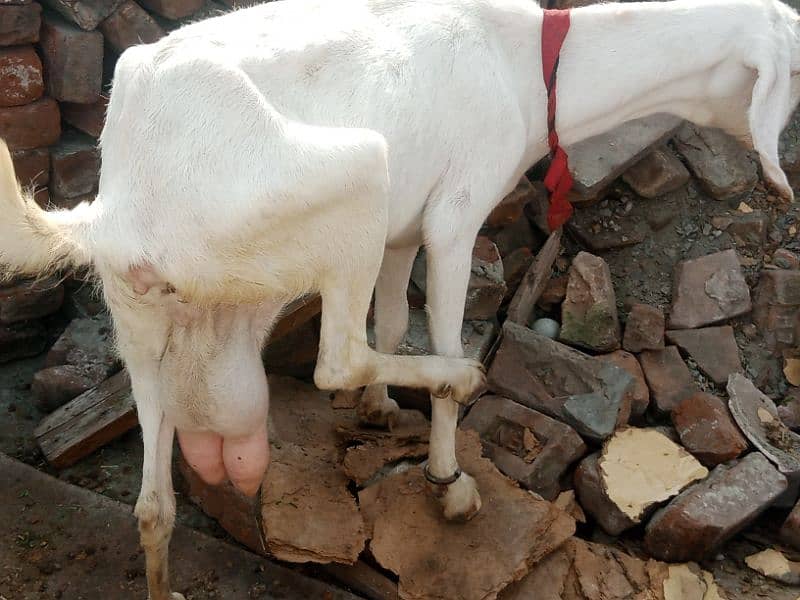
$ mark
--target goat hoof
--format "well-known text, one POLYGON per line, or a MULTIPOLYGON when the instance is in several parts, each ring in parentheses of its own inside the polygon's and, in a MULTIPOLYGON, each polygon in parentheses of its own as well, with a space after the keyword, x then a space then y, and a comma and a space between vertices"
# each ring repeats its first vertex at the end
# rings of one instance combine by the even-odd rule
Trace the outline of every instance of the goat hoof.
POLYGON ((359 404, 357 413, 361 424, 372 427, 383 428, 391 430, 399 423, 400 409, 396 402, 390 398, 386 398, 384 402, 379 406, 359 404))
POLYGON ((442 505, 444 518, 449 521, 460 522, 466 522, 470 520, 480 511, 482 504, 475 479, 463 472, 460 477, 452 483, 447 485, 430 484, 442 505))
POLYGON ((171 600, 186 600, 183 594, 176 592, 172 592, 171 595, 171 600))
POLYGON ((452 385, 452 399, 459 404, 467 406, 471 405, 486 389, 486 378, 484 365, 478 361, 462 359, 466 363, 461 367, 464 369, 463 375, 457 385, 452 385))

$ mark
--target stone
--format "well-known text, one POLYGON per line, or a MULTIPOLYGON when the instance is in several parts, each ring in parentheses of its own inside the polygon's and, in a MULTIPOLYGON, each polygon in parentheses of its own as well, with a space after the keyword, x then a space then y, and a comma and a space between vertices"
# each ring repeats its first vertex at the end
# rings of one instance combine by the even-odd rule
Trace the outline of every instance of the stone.
POLYGON ((490 227, 501 227, 512 224, 522 217, 525 205, 530 201, 532 195, 538 192, 524 174, 512 191, 501 200, 499 204, 495 206, 485 223, 490 227))
POLYGON ((727 383, 729 375, 733 373, 739 373, 743 371, 737 344, 732 326, 725 326, 686 330, 671 330, 666 333, 667 340, 685 352, 695 361, 702 372, 718 385, 723 385, 727 383))
MULTIPOLYGON (((671 566, 652 560, 642 560, 611 546, 589 542, 576 538, 571 538, 557 550, 535 565, 527 576, 505 589, 498 597, 503 600, 665 600, 664 592, 671 566)), ((672 600, 712 600, 712 598, 682 596, 672 600)))
POLYGON ((631 166, 640 160, 649 148, 663 143, 675 132, 681 122, 679 118, 664 114, 660 114, 628 122, 610 132, 584 140, 566 149, 575 183, 570 199, 577 203, 594 201, 616 179, 631 166))
POLYGON ((620 348, 620 330, 617 313, 615 294, 608 265, 603 259, 581 251, 572 262, 569 273, 569 279, 565 301, 562 305, 562 320, 561 339, 566 342, 584 348, 600 352, 608 352, 620 348))
POLYGON ((8 286, 0 287, 0 325, 6 325, 26 320, 42 318, 55 312, 61 307, 64 297, 64 289, 58 278, 50 277, 37 282, 24 281, 8 286))
POLYGON ((662 413, 668 414, 681 402, 698 391, 695 383, 688 368, 682 359, 678 350, 675 346, 669 346, 662 350, 641 352, 639 360, 651 393, 651 397, 657 410, 662 413))
POLYGON ((586 515, 578 502, 574 489, 569 489, 560 493, 553 502, 553 504, 568 514, 578 523, 587 523, 586 515))
POLYGON ((617 536, 623 532, 636 526, 635 522, 613 502, 609 498, 598 463, 599 459, 599 453, 595 453, 583 459, 574 472, 573 483, 581 506, 600 526, 609 535, 617 536))
POLYGON ((557 339, 560 332, 560 326, 558 322, 549 318, 540 318, 533 323, 531 327, 533 331, 551 339, 557 339))
POLYGON ((674 145, 686 161, 691 172, 700 182, 705 191, 718 200, 727 200, 750 193, 758 181, 757 167, 744 148, 737 140, 718 129, 704 128, 687 123, 677 133, 674 139, 674 145))
POLYGON ((504 324, 502 340, 488 373, 488 383, 490 390, 554 418, 565 421, 583 435, 598 441, 610 436, 617 426, 627 422, 630 412, 627 395, 633 380, 626 372, 611 364, 588 356, 576 350, 540 335, 527 328, 507 320, 504 324))
POLYGON ((40 46, 47 75, 47 94, 60 101, 83 103, 91 103, 97 101, 100 95, 103 66, 103 35, 97 31, 85 31, 57 16, 49 13, 44 16, 40 39, 40 46))
POLYGON ((656 512, 646 527, 645 546, 650 555, 658 559, 673 562, 704 559, 710 557, 727 541, 751 523, 787 489, 787 480, 760 452, 754 452, 737 461, 717 466, 708 478, 684 491, 668 505, 656 512))
POLYGON ((47 342, 45 329, 41 323, 35 321, 31 322, 20 322, 9 325, 0 325, 0 365, 11 361, 38 355, 44 350, 47 342))
POLYGON ((144 10, 133 0, 126 0, 100 24, 99 28, 108 44, 119 53, 134 45, 151 43, 157 41, 166 34, 163 28, 144 10))
POLYGON ((370 552, 379 565, 399 575, 399 598, 459 598, 463 600, 492 599, 511 582, 522 577, 537 563, 564 543, 575 530, 574 521, 558 508, 521 489, 498 471, 489 460, 481 457, 481 445, 477 432, 457 431, 457 453, 461 466, 475 478, 482 495, 483 508, 477 517, 465 523, 454 525, 442 520, 440 503, 427 492, 427 485, 421 467, 416 467, 384 479, 359 493, 359 503, 367 525, 370 552), (442 548, 469 548, 469 552, 442 552, 442 548), (411 540, 415 543, 397 544, 399 539, 411 540))
POLYGON ((691 175, 683 164, 667 147, 660 147, 651 152, 627 170, 622 176, 623 180, 641 197, 653 199, 683 187, 688 181, 691 175))
POLYGON ((510 301, 521 283, 525 274, 535 258, 528 247, 522 247, 515 250, 503 258, 503 275, 507 288, 504 301, 510 301))
POLYGON ((140 4, 146 9, 168 19, 175 20, 181 19, 190 15, 200 10, 204 4, 204 0, 140 0, 140 4))
POLYGON ((633 378, 633 383, 628 393, 630 400, 631 409, 630 420, 635 421, 641 420, 644 416, 650 403, 650 392, 646 382, 644 374, 640 365, 635 356, 623 350, 618 350, 612 353, 597 356, 596 359, 608 362, 622 369, 633 378))
POLYGON ((569 279, 568 275, 560 275, 549 279, 537 302, 537 306, 547 311, 553 310, 556 306, 561 304, 565 298, 569 279))
POLYGON ((27 104, 40 98, 44 94, 43 69, 42 64, 32 45, 26 45, 9 48, 0 48, 0 106, 7 107, 27 104))
POLYGON ((655 307, 644 304, 634 304, 630 310, 626 324, 623 342, 624 349, 630 352, 640 352, 644 350, 659 350, 664 348, 664 336, 665 320, 663 311, 655 307))
POLYGON ((0 108, 0 136, 7 144, 11 151, 30 150, 51 145, 56 143, 61 133, 59 104, 51 98, 45 97, 26 105, 14 107, 0 108))
POLYGON ((676 267, 672 306, 669 322, 670 329, 690 329, 712 324, 747 313, 752 309, 749 288, 742 273, 738 258, 735 251, 731 249, 701 257, 680 262, 676 267))
POLYGON ((41 4, 31 2, 25 5, 6 5, 0 6, 0 46, 11 46, 38 42, 41 23, 41 4))
POLYGON ((45 362, 46 368, 61 365, 81 365, 89 363, 99 364, 110 374, 117 369, 119 360, 116 355, 113 338, 113 329, 107 314, 101 314, 97 316, 73 319, 62 334, 49 350, 45 362))
POLYGON ((73 131, 68 131, 62 136, 57 145, 51 149, 51 174, 50 189, 52 194, 61 198, 74 198, 95 192, 99 181, 100 155, 95 140, 84 134, 73 131))
POLYGON ((774 350, 781 350, 794 347, 800 342, 800 271, 783 269, 762 271, 754 295, 754 321, 759 328, 768 347, 774 350))
POLYGON ((85 365, 64 365, 49 367, 41 370, 34 374, 31 384, 31 401, 42 412, 49 413, 64 405, 81 394, 103 382, 109 376, 104 368, 92 363, 85 365))
POLYGON ((537 302, 551 276, 553 265, 561 249, 561 231, 557 230, 550 235, 531 263, 509 305, 507 313, 507 320, 524 325, 528 323, 537 302))
MULTIPOLYGON (((503 275, 503 263, 496 245, 488 238, 484 236, 478 236, 473 251, 471 273, 467 291, 464 320, 482 320, 495 318, 506 292, 506 285, 503 275)), ((424 295, 427 290, 427 279, 426 254, 423 249, 418 255, 412 268, 411 280, 424 295)))
POLYGON ((800 428, 800 388, 792 388, 783 400, 783 403, 777 407, 779 417, 788 428, 795 430, 800 428))
POLYGON ((585 454, 586 446, 580 436, 569 426, 534 410, 503 397, 488 395, 478 400, 461 424, 461 428, 478 432, 481 438, 484 456, 491 459, 500 471, 518 481, 526 488, 535 492, 547 500, 554 500, 561 490, 560 481, 571 465, 585 454))
POLYGON ((740 456, 748 447, 748 443, 734 422, 728 409, 722 400, 708 393, 699 392, 678 404, 672 412, 672 421, 680 437, 682 445, 697 458, 705 466, 712 467, 740 456))
POLYGON ((780 539, 795 549, 800 550, 800 501, 798 501, 793 508, 781 526, 779 533, 780 539))
POLYGON ((789 269, 796 270, 800 269, 800 255, 785 248, 779 248, 773 253, 772 262, 776 267, 783 269, 789 269))
POLYGON ((644 241, 650 233, 650 229, 644 217, 638 214, 614 215, 606 216, 606 210, 597 205, 581 208, 566 225, 571 235, 576 238, 579 243, 593 252, 599 254, 612 250, 636 245, 644 241))
POLYGON ((28 188, 39 188, 47 185, 49 181, 50 163, 50 154, 47 148, 32 149, 34 150, 17 151, 12 153, 12 160, 14 165, 16 177, 22 186, 28 188))
POLYGON ((87 104, 79 103, 61 103, 61 109, 62 117, 64 121, 73 127, 89 135, 94 138, 99 138, 103 128, 108 101, 106 97, 102 96, 95 102, 87 104))
POLYGON ((747 214, 737 211, 728 216, 717 216, 711 219, 712 225, 717 229, 726 231, 731 235, 738 246, 749 247, 757 250, 765 243, 770 223, 769 217, 763 210, 753 210, 747 214))
POLYGON ((800 585, 800 563, 788 560, 783 554, 773 548, 769 548, 755 554, 746 557, 745 562, 747 566, 765 576, 789 585, 800 585))
POLYGON ((96 29, 101 22, 111 14, 123 0, 42 0, 47 6, 57 11, 71 23, 77 25, 82 29, 88 31, 96 29))
POLYGON ((738 426, 750 442, 767 458, 777 466, 778 470, 792 482, 800 480, 800 436, 787 428, 779 418, 777 408, 770 398, 759 391, 750 380, 740 374, 732 374, 727 385, 730 411, 738 426))

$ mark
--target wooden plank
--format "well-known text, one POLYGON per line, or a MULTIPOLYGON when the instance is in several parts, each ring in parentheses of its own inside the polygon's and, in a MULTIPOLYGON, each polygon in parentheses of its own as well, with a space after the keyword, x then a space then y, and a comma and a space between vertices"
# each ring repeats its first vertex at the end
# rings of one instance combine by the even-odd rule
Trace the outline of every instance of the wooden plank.
POLYGON ((128 376, 126 371, 122 371, 61 407, 43 419, 34 432, 37 442, 49 463, 58 468, 64 468, 76 462, 136 426, 138 422, 128 376))
POLYGON ((380 572, 360 559, 355 564, 351 565, 336 563, 330 563, 318 566, 320 570, 337 580, 353 591, 371 600, 397 600, 399 596, 397 583, 393 581, 380 572))
POLYGON ((507 314, 507 319, 520 325, 527 326, 535 305, 544 290, 551 275, 552 266, 560 251, 561 229, 552 232, 525 274, 521 283, 511 301, 507 314))
POLYGON ((295 330, 302 325, 313 318, 321 312, 321 297, 317 295, 310 295, 296 299, 288 304, 284 310, 282 315, 278 322, 271 332, 268 343, 276 340, 295 330))

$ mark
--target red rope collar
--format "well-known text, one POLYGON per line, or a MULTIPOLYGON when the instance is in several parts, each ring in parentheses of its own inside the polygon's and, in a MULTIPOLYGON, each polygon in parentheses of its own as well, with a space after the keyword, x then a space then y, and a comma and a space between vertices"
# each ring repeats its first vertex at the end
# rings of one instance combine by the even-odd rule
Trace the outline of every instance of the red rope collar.
POLYGON ((544 10, 542 29, 542 51, 543 75, 547 93, 547 112, 548 140, 551 162, 543 183, 551 194, 547 217, 548 225, 551 231, 556 230, 569 220, 573 212, 573 207, 567 199, 567 195, 573 184, 573 179, 569 171, 567 154, 560 145, 555 126, 557 101, 556 94, 558 65, 561 48, 570 26, 570 10, 544 10))

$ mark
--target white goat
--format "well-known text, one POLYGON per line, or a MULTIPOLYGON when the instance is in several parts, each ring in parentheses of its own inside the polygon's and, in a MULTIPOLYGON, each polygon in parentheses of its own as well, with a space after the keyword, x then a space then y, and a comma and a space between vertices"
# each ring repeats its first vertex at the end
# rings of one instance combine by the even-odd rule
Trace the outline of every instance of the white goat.
MULTIPOLYGON (((143 482, 137 508, 151 600, 183 597, 169 590, 167 551, 175 513, 170 467, 174 431, 188 461, 209 484, 228 478, 245 493, 255 494, 269 459, 265 422, 269 394, 259 352, 283 306, 297 295, 319 291, 323 300, 322 334, 315 381, 323 389, 354 389, 368 384, 360 412, 372 421, 385 422, 398 408, 386 393, 386 384, 426 387, 434 394, 428 478, 437 482, 446 518, 470 518, 481 506, 474 480, 459 471, 454 446, 458 402, 467 401, 483 381, 478 364, 462 359, 460 333, 473 243, 483 220, 529 166, 547 153, 545 96, 540 55, 541 9, 531 0, 294 0, 263 5, 184 27, 155 44, 131 48, 119 58, 102 141, 102 171, 97 201, 70 211, 42 212, 17 186, 7 149, 0 148, 0 259, 15 273, 36 274, 91 263, 100 277, 117 330, 118 345, 131 376, 144 440, 143 482), (422 243, 427 248, 430 331, 437 357, 391 357, 407 326, 406 288, 413 259, 422 243), (377 353, 367 347, 364 323, 374 285, 377 353)), ((793 196, 778 159, 778 137, 800 95, 800 27, 797 14, 776 0, 678 0, 670 3, 610 4, 577 9, 561 55, 557 130, 565 146, 656 111, 673 113, 703 125, 716 125, 753 143, 767 179, 783 196, 793 196)))

